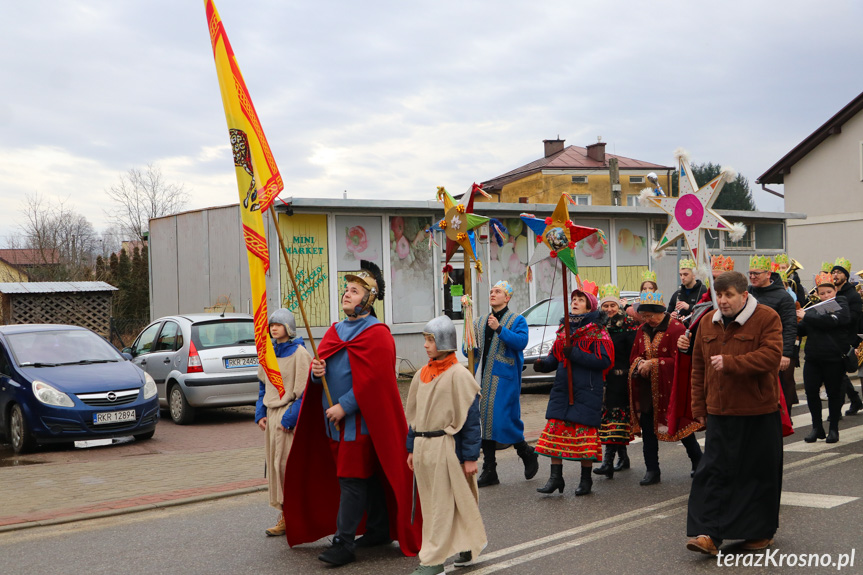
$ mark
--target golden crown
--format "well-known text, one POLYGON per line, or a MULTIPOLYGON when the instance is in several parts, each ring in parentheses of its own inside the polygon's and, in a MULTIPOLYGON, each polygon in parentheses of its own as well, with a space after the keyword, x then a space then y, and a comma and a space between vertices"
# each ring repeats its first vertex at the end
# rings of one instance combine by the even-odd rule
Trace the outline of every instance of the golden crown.
POLYGON ((771 271, 772 260, 770 256, 762 255, 752 255, 749 260, 749 270, 756 270, 771 271))

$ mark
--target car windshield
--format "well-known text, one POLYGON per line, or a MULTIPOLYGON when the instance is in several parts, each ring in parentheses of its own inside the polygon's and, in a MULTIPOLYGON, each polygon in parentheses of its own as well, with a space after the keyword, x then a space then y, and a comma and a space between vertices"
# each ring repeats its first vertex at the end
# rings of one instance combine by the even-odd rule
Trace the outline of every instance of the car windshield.
POLYGON ((536 304, 524 312, 523 315, 527 322, 528 326, 534 326, 557 325, 564 315, 564 304, 563 300, 546 300, 536 304))
POLYGON ((49 330, 6 335, 7 340, 18 365, 22 367, 34 367, 123 361, 123 357, 106 341, 91 331, 83 330, 49 330))
POLYGON ((227 320, 199 323, 193 324, 191 330, 192 340, 198 350, 240 345, 254 345, 255 341, 254 332, 254 325, 252 320, 227 320))

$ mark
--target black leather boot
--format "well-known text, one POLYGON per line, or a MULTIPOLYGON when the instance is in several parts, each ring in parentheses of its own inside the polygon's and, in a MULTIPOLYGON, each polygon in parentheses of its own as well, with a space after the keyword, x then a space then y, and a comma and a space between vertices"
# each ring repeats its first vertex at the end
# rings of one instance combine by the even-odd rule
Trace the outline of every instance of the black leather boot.
POLYGON ((661 479, 661 473, 659 470, 651 471, 653 470, 648 470, 641 481, 638 483, 642 486, 647 486, 656 484, 660 483, 661 479))
POLYGON ((829 430, 826 437, 826 443, 837 443, 839 440, 838 422, 836 423, 831 422, 829 425, 829 430))
POLYGON ((614 471, 613 461, 617 446, 615 445, 605 445, 605 452, 602 465, 592 471, 594 474, 606 476, 609 479, 613 479, 614 471))
POLYGON ((627 449, 625 445, 618 445, 617 450, 618 463, 614 465, 614 471, 619 472, 630 468, 630 460, 627 453, 627 449))
POLYGON ((525 479, 529 480, 536 476, 538 469, 538 455, 535 453, 534 448, 528 445, 526 441, 522 441, 514 446, 518 455, 522 459, 524 466, 524 473, 525 479))
POLYGON ((575 496, 582 496, 591 493, 591 490, 593 482, 591 474, 591 467, 581 466, 581 476, 579 484, 575 491, 575 496))
POLYGON ((553 493, 555 490, 559 490, 561 494, 565 487, 565 482, 562 473, 563 464, 551 464, 550 476, 545 486, 537 488, 537 492, 547 494, 553 493))
POLYGON ((478 479, 477 484, 479 488, 495 485, 500 483, 496 470, 496 453, 495 455, 496 446, 495 442, 490 440, 483 440, 482 444, 483 460, 482 471, 478 479))
MULTIPOLYGON (((815 423, 813 422, 812 430, 810 432, 803 440, 807 443, 814 443, 818 439, 825 439, 826 435, 824 431, 823 426, 821 422, 815 423)), ((837 434, 837 440, 838 438, 838 432, 837 434)))

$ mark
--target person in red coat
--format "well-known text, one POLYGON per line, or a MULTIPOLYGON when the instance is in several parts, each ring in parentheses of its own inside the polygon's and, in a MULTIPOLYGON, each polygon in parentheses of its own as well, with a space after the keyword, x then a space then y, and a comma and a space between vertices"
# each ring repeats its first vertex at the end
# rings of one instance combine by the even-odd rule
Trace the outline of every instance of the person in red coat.
POLYGON ((692 418, 691 409, 679 410, 670 407, 686 404, 689 400, 689 379, 687 371, 678 366, 679 353, 676 340, 687 331, 683 324, 666 313, 662 292, 641 292, 639 313, 645 322, 637 331, 630 358, 629 383, 632 425, 633 434, 642 436, 646 473, 639 485, 644 486, 659 483, 661 478, 659 464, 658 441, 682 442, 695 470, 703 454, 694 434, 704 426, 692 418))
POLYGON ((334 566, 341 566, 355 561, 355 548, 390 544, 395 539, 405 555, 416 556, 421 545, 422 520, 418 509, 412 521, 412 474, 404 463, 407 459, 407 425, 395 377, 395 344, 388 327, 375 318, 372 304, 383 297, 384 285, 380 270, 373 263, 362 261, 359 274, 345 276, 348 283, 342 298, 342 308, 348 319, 332 325, 317 348, 320 359, 313 360, 285 476, 285 501, 291 501, 291 513, 285 516, 287 541, 291 546, 314 541, 335 533, 332 545, 319 556, 320 560, 334 566), (321 390, 324 376, 327 382, 331 402, 321 390), (358 533, 366 533, 359 539, 354 539, 358 533))

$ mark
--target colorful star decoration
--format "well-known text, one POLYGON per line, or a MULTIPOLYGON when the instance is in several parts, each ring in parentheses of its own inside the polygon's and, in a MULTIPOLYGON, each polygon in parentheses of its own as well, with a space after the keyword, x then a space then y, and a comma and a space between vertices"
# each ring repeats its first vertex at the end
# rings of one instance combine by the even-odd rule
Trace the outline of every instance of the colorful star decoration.
POLYGON ((562 195, 551 217, 540 219, 531 214, 521 214, 521 218, 525 223, 536 235, 537 245, 532 258, 528 266, 532 266, 548 257, 557 258, 575 274, 579 274, 575 255, 575 247, 577 242, 595 233, 599 234, 601 241, 606 242, 603 232, 595 228, 574 225, 569 215, 567 202, 572 200, 566 193, 562 195))
POLYGON ((448 263, 459 246, 463 248, 467 257, 474 262, 478 273, 482 274, 482 263, 477 259, 476 246, 476 236, 473 230, 489 221, 488 217, 473 214, 473 200, 476 193, 483 193, 480 187, 474 184, 470 192, 464 194, 460 202, 456 202, 452 196, 442 187, 438 187, 438 200, 443 201, 445 209, 444 218, 432 226, 432 230, 442 230, 445 234, 447 239, 446 244, 444 274, 445 282, 449 280, 448 272, 452 271, 452 266, 448 263))
POLYGON ((701 231, 707 229, 732 231, 732 224, 716 213, 712 208, 728 176, 726 172, 721 173, 702 187, 698 189, 687 158, 682 154, 678 157, 679 169, 680 197, 650 197, 649 200, 669 214, 671 219, 654 251, 659 252, 682 235, 695 261, 706 251, 705 238, 701 231))

